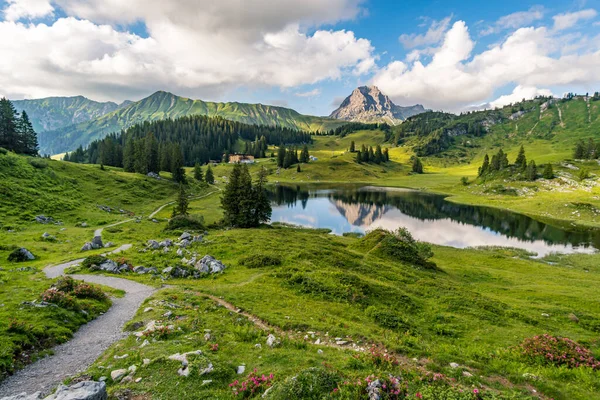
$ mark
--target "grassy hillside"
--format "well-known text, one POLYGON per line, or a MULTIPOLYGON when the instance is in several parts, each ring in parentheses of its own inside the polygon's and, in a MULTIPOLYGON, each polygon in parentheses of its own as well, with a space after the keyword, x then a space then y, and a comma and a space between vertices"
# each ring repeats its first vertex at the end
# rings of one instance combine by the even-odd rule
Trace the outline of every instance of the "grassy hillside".
POLYGON ((40 99, 22 100, 13 101, 15 108, 20 112, 24 110, 29 116, 34 128, 38 133, 57 129, 91 120, 116 110, 127 103, 120 106, 112 102, 97 102, 81 96, 73 97, 53 97, 40 99))
POLYGON ((81 145, 85 146, 92 141, 103 137, 112 132, 117 132, 126 127, 142 122, 193 115, 219 116, 229 120, 258 125, 275 125, 307 131, 315 131, 333 129, 344 123, 333 119, 302 115, 291 109, 259 104, 233 103, 214 103, 180 97, 166 92, 158 92, 146 98, 91 121, 69 126, 58 130, 43 133, 39 135, 40 149, 43 154, 53 154, 72 150, 81 145))

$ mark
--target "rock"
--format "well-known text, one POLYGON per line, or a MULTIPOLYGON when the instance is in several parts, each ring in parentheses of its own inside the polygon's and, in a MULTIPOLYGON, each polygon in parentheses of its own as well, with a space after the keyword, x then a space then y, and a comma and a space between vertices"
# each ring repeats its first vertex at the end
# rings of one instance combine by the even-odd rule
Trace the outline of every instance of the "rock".
POLYGON ((382 383, 378 378, 377 380, 370 382, 367 387, 367 391, 368 399, 371 400, 380 400, 381 398, 381 393, 382 383))
POLYGON ((160 247, 169 247, 173 246, 173 241, 169 239, 168 239, 161 241, 159 244, 160 247))
POLYGON ((164 247, 163 250, 164 253, 168 253, 170 249, 169 247, 164 247))
POLYGON ((54 219, 51 217, 47 217, 43 215, 39 215, 35 217, 35 221, 39 223, 44 224, 54 223, 54 219))
POLYGON ((148 177, 153 178, 159 180, 162 178, 156 173, 154 172, 148 172, 147 175, 148 177))
POLYGON ((575 314, 571 313, 572 314, 569 314, 568 318, 572 321, 576 323, 579 323, 579 319, 575 314))
POLYGON ((237 367, 237 374, 240 375, 244 373, 245 371, 245 366, 243 365, 237 367))
POLYGON ((140 377, 136 379, 135 382, 136 383, 138 383, 142 381, 142 378, 140 377))
POLYGON ((323 350, 322 349, 318 349, 317 352, 319 354, 323 354, 323 350))
POLYGON ((452 362, 454 363, 451 363, 449 364, 451 368, 455 369, 459 367, 459 364, 452 362))
POLYGON ((150 220, 152 221, 150 222, 156 223, 160 222, 156 219, 154 218, 150 220))
POLYGON ((93 248, 96 249, 102 248, 104 247, 101 236, 99 235, 96 236, 95 235, 91 243, 93 248))
POLYGON ((119 273, 121 266, 118 265, 115 261, 108 259, 107 259, 98 266, 99 269, 105 271, 113 273, 119 273))
POLYGON ((80 225, 80 227, 86 228, 89 227, 88 223, 86 222, 82 222, 80 225))
POLYGON ((208 366, 200 371, 200 375, 203 375, 211 373, 214 369, 213 364, 211 363, 209 363, 208 366))
POLYGON ((119 356, 115 355, 114 358, 115 359, 124 359, 128 357, 129 355, 127 354, 126 354, 119 356))
POLYGON ((8 261, 15 262, 19 262, 30 261, 35 260, 35 256, 28 250, 24 248, 19 248, 10 253, 8 257, 8 261))
POLYGON ((261 349, 262 347, 263 346, 259 343, 256 343, 254 347, 258 349, 261 349))
POLYGON ((89 242, 87 242, 82 246, 81 251, 89 251, 93 249, 93 247, 91 243, 89 242))
POLYGON ((176 252, 177 256, 181 257, 182 255, 183 257, 183 251, 180 247, 178 250, 177 248, 177 254, 176 252))
POLYGON ((180 241, 185 240, 189 240, 193 238, 193 237, 190 233, 186 232, 185 232, 179 237, 180 241))
POLYGON ((113 247, 115 246, 113 242, 107 242, 104 246, 104 248, 108 248, 113 247))
POLYGON ((128 372, 126 369, 118 369, 111 372, 111 379, 115 382, 116 382, 122 379, 128 372))
POLYGON ((342 346, 347 344, 348 342, 349 341, 339 340, 337 342, 336 340, 336 345, 342 346))
POLYGON ((151 307, 146 307, 144 310, 144 312, 148 312, 153 311, 153 308, 151 307))
POLYGON ((103 376, 99 378, 99 382, 105 382, 107 379, 107 377, 105 376, 103 376))
POLYGON ((172 272, 173 268, 174 267, 167 267, 162 270, 162 274, 170 274, 172 272))
POLYGON ((149 365, 151 361, 150 359, 143 359, 143 365, 149 365))
POLYGON ((38 400, 42 398, 41 396, 41 392, 37 392, 31 395, 26 395, 28 394, 24 392, 19 394, 11 396, 1 398, 0 400, 38 400))
POLYGON ((143 348, 151 344, 150 343, 147 339, 140 345, 140 348, 143 348))
POLYGON ((153 249, 157 249, 160 248, 160 243, 155 240, 148 240, 147 244, 149 248, 153 249))
POLYGON ((546 313, 545 313, 540 314, 544 317, 548 318, 549 316, 550 318, 550 315, 546 313))
POLYGON ((316 345, 320 345, 321 343, 321 341, 319 337, 314 343, 316 345))
POLYGON ((191 241, 187 239, 183 239, 185 240, 180 241, 178 245, 183 248, 188 247, 191 243, 191 241))
POLYGON ((128 369, 131 373, 135 373, 137 370, 137 366, 135 365, 131 365, 128 369))
POLYGON ((462 374, 464 377, 471 377, 473 376, 470 372, 466 371, 463 371, 462 374))
POLYGON ((211 274, 223 272, 226 267, 223 263, 211 256, 210 255, 206 255, 199 261, 193 265, 195 269, 202 273, 211 273, 211 274))
POLYGON ((60 385, 55 393, 45 398, 44 400, 106 400, 108 397, 106 389, 106 384, 103 382, 87 381, 83 381, 70 386, 60 385))
POLYGON ((266 343, 271 348, 277 345, 279 342, 275 336, 271 334, 269 334, 267 338, 266 343))
POLYGON ((204 339, 205 341, 209 341, 211 338, 211 334, 207 332, 206 334, 205 332, 204 339))
POLYGON ((202 382, 202 386, 207 385, 213 382, 212 380, 203 380, 202 382))

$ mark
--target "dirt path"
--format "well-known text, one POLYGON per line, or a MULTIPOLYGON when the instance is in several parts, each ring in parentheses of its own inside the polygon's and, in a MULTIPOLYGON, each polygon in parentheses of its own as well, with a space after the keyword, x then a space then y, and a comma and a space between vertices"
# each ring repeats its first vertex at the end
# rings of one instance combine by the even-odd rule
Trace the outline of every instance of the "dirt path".
POLYGON ((560 124, 564 129, 565 125, 562 118, 562 112, 560 108, 557 103, 557 107, 559 118, 560 124))

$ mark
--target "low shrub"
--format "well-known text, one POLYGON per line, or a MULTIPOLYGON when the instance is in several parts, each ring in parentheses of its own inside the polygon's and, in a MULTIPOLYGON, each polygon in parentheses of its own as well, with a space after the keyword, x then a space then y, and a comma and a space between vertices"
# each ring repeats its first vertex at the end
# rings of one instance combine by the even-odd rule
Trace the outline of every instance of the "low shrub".
POLYGON ((41 300, 50 303, 55 304, 63 308, 76 311, 80 309, 80 308, 76 300, 70 295, 60 291, 55 288, 50 288, 43 292, 41 296, 41 300))
POLYGON ((74 288, 73 293, 75 297, 80 298, 92 299, 100 301, 104 301, 107 299, 107 295, 99 288, 86 283, 81 283, 74 288))
POLYGON ((88 257, 84 259, 82 263, 81 262, 82 267, 90 269, 89 268, 93 265, 99 265, 106 261, 107 259, 108 258, 98 255, 94 255, 88 257))
POLYGON ((179 215, 170 219, 165 228, 165 230, 205 230, 205 224, 203 216, 189 216, 179 215))
POLYGON ((267 376, 263 374, 259 376, 256 369, 247 376, 244 381, 236 380, 228 385, 232 388, 233 394, 242 398, 251 398, 258 394, 263 393, 272 386, 273 374, 267 376))
POLYGON ((35 168, 40 169, 44 169, 48 167, 48 163, 46 160, 38 158, 31 158, 33 159, 29 159, 29 164, 35 168))
POLYGON ((569 368, 588 367, 593 369, 600 370, 600 361, 594 357, 590 350, 580 345, 569 338, 556 337, 546 334, 544 334, 525 339, 520 347, 523 356, 535 363, 558 366, 565 366, 569 368))
POLYGON ((323 368, 315 368, 317 367, 303 370, 295 376, 287 378, 285 381, 274 385, 267 395, 267 399, 278 400, 297 399, 318 400, 328 398, 328 395, 334 391, 337 387, 340 377, 336 374, 323 368))
POLYGON ((376 229, 370 232, 360 241, 359 248, 370 251, 379 256, 390 257, 399 260, 404 261, 431 269, 436 269, 435 265, 427 260, 433 256, 433 252, 430 245, 424 242, 416 241, 411 234, 406 228, 400 228, 395 231, 391 232, 381 229, 376 229))
POLYGON ((245 257, 239 260, 239 264, 248 268, 258 268, 270 266, 278 266, 282 264, 282 261, 280 257, 276 255, 261 254, 259 255, 253 255, 245 257))
POLYGON ((57 290, 64 293, 68 293, 73 292, 73 291, 77 285, 77 282, 71 277, 66 276, 58 279, 56 283, 51 286, 57 290))

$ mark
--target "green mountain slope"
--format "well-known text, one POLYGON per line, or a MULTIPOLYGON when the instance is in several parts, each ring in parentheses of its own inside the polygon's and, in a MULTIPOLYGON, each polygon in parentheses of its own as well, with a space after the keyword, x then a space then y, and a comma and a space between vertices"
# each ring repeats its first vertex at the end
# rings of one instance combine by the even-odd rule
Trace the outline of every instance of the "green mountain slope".
POLYGON ((167 92, 159 91, 148 97, 102 116, 93 120, 43 133, 39 136, 41 154, 54 154, 72 150, 81 145, 85 146, 92 141, 103 137, 112 132, 119 131, 124 128, 142 122, 193 115, 219 116, 231 120, 250 124, 265 125, 275 125, 302 130, 313 131, 334 129, 345 122, 327 118, 302 115, 291 109, 280 107, 258 104, 234 103, 221 103, 207 102, 180 97, 167 92))
POLYGON ((13 101, 14 106, 19 112, 26 111, 37 133, 58 129, 75 124, 77 124, 97 118, 116 110, 122 106, 129 104, 129 102, 125 102, 121 105, 111 102, 97 102, 81 96, 73 97, 52 97, 40 99, 24 100, 19 100, 13 101))
POLYGON ((483 157, 486 152, 501 148, 508 149, 518 148, 521 144, 540 156, 540 160, 552 161, 571 157, 575 143, 579 140, 598 137, 600 132, 600 102, 586 96, 576 96, 571 99, 556 99, 540 98, 522 102, 496 110, 478 111, 460 115, 436 112, 429 112, 409 118, 404 124, 393 128, 393 143, 412 147, 418 155, 442 157, 452 161, 466 162, 483 157))

